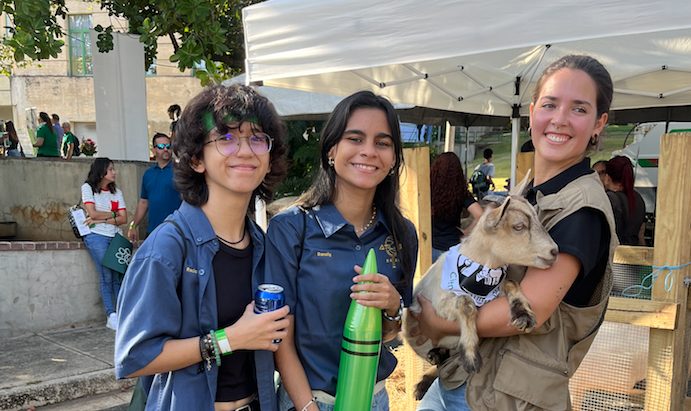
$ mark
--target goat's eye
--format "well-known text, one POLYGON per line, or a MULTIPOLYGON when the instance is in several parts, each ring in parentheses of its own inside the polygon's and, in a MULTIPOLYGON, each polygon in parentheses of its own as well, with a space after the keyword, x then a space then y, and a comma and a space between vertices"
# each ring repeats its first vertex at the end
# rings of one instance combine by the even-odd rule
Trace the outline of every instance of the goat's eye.
POLYGON ((522 223, 520 223, 515 225, 514 224, 513 229, 516 231, 522 231, 527 227, 522 223))

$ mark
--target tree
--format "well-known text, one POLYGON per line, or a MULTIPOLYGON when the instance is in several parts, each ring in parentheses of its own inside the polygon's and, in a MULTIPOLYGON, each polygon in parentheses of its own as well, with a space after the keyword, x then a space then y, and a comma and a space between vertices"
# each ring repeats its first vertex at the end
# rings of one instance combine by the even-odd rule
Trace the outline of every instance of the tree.
MULTIPOLYGON (((241 9, 260 0, 100 0, 101 8, 107 11, 109 15, 128 19, 128 33, 139 35, 145 50, 145 71, 153 63, 157 53, 157 38, 168 35, 173 45, 174 52, 169 59, 176 63, 181 71, 192 68, 201 63, 205 64, 206 70, 196 72, 202 83, 217 82, 240 72, 244 67, 244 41, 241 20, 241 9)), ((13 20, 13 26, 9 28, 11 35, 2 42, 11 49, 15 61, 22 62, 27 58, 41 60, 57 56, 65 42, 59 39, 65 35, 57 17, 66 18, 68 11, 64 0, 0 0, 1 9, 13 20)), ((99 25, 94 28, 98 33, 97 47, 101 53, 113 50, 113 25, 105 27, 99 25)))

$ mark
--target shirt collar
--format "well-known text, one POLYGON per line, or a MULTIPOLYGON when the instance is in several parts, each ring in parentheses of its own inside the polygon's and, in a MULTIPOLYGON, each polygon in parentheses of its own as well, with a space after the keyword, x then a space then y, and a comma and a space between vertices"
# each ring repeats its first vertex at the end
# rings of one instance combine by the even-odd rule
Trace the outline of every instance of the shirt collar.
POLYGON ((553 194, 558 192, 568 184, 578 178, 595 172, 590 167, 590 159, 586 157, 580 162, 568 168, 557 175, 537 186, 533 186, 534 180, 529 184, 526 194, 526 198, 531 204, 535 205, 537 200, 537 193, 540 192, 543 196, 553 194))
MULTIPOLYGON (((316 217, 318 224, 326 238, 327 238, 348 224, 352 227, 343 217, 333 203, 329 203, 327 204, 317 205, 310 210, 316 217)), ((389 229, 388 225, 381 211, 377 209, 376 219, 372 227, 373 228, 377 227, 380 224, 389 229)))
MULTIPOLYGON (((189 226, 194 242, 198 245, 216 239, 216 234, 206 216, 200 208, 183 201, 179 207, 179 211, 189 226)), ((253 221, 248 217, 246 217, 246 226, 253 240, 255 247, 263 243, 264 238, 264 234, 261 228, 253 221)))

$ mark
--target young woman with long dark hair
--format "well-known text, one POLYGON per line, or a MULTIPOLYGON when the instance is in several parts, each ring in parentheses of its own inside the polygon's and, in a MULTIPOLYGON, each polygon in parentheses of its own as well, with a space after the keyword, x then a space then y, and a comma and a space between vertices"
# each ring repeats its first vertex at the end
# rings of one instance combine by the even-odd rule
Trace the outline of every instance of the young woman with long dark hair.
POLYGON ((82 201, 87 214, 86 224, 91 226, 91 232, 83 238, 85 244, 99 273, 100 279, 100 290, 107 319, 106 326, 114 330, 117 328, 116 303, 121 284, 120 275, 102 264, 107 249, 116 234, 122 234, 119 226, 126 223, 127 218, 125 201, 122 192, 115 184, 116 172, 113 162, 108 158, 100 157, 93 160, 87 179, 81 188, 82 201))
MULTIPOLYGON (((384 339, 392 338, 400 328, 400 318, 403 306, 410 302, 417 250, 417 240, 412 223, 403 217, 396 204, 401 166, 403 161, 399 122, 391 102, 364 90, 347 97, 337 105, 326 124, 321 136, 319 170, 315 181, 307 192, 299 198, 297 205, 275 216, 268 225, 266 280, 283 286, 291 311, 288 334, 276 354, 277 367, 281 375, 281 387, 279 391, 279 408, 283 411, 293 407, 298 410, 329 410, 333 408, 343 328, 351 299, 357 300, 361 305, 382 308, 384 339), (379 274, 359 275, 360 267, 371 247, 376 251, 379 274)), ((389 410, 388 396, 384 387, 384 380, 396 367, 396 358, 386 349, 382 348, 372 409, 380 411, 389 410)))

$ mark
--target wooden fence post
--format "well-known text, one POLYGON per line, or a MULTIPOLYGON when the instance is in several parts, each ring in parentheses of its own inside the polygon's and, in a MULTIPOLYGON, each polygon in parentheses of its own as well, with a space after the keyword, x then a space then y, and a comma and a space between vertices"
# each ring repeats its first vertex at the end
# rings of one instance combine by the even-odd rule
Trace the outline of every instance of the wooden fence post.
MULTIPOLYGON (((684 283, 684 279, 691 277, 691 265, 671 270, 661 270, 653 287, 652 300, 671 302, 677 304, 677 315, 674 330, 650 329, 645 407, 646 410, 684 410, 688 373, 688 355, 691 318, 688 314, 689 288, 684 283)), ((683 266, 691 261, 691 194, 691 133, 670 133, 661 138, 658 177, 654 253, 653 265, 674 267, 683 266)))
MULTIPOLYGON (((403 214, 415 224, 419 243, 415 280, 415 284, 431 265, 431 220, 430 197, 430 174, 429 147, 408 148, 404 149, 405 168, 401 176, 400 187, 400 203, 403 214)), ((414 411, 416 404, 413 395, 414 386, 422 376, 423 370, 423 362, 406 343, 404 347, 404 364, 398 364, 405 367, 406 410, 414 411)))

